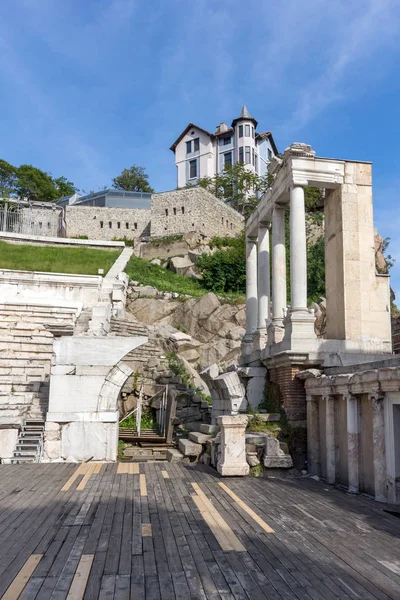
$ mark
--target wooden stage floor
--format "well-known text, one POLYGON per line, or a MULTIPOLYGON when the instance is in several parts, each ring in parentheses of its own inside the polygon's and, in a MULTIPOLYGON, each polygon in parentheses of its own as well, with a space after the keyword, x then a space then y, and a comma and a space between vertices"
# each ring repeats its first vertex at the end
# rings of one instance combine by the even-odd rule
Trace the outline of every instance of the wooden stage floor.
POLYGON ((354 498, 325 484, 308 478, 294 479, 221 478, 209 467, 161 463, 99 464, 0 465, 0 597, 7 600, 79 599, 202 600, 321 599, 400 600, 400 519, 383 511, 384 506, 364 498, 354 498))

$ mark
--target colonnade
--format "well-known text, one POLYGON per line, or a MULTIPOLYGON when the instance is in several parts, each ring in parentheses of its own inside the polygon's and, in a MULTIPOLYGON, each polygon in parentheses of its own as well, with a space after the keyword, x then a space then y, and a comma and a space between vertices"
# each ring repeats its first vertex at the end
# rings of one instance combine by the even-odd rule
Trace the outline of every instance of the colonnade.
MULTIPOLYGON (((246 341, 251 341, 257 332, 261 335, 265 334, 267 325, 271 323, 274 329, 283 329, 283 321, 287 308, 287 284, 285 234, 285 205, 277 203, 273 207, 270 221, 259 221, 258 226, 258 235, 246 235, 246 341), (270 273, 270 230, 272 234, 272 273, 270 273), (270 314, 271 298, 271 280, 272 282, 272 314, 270 314)), ((290 313, 298 311, 307 311, 307 268, 306 245, 306 232, 304 188, 296 185, 290 188, 290 252, 291 304, 290 313)))
POLYGON ((321 476, 332 484, 338 483, 347 486, 350 493, 366 492, 371 494, 379 501, 386 501, 388 497, 386 463, 385 436, 384 393, 367 393, 362 395, 367 410, 361 410, 361 396, 351 394, 348 390, 340 394, 325 392, 315 395, 310 395, 311 390, 307 390, 308 470, 310 474, 321 476), (340 402, 344 403, 343 408, 338 407, 340 402))

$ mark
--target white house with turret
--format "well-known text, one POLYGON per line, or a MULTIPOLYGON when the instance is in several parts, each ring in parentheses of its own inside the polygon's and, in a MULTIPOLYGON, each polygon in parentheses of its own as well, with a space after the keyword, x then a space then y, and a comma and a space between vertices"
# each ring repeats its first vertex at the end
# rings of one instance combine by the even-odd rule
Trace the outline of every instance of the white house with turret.
POLYGON ((174 152, 178 175, 178 187, 183 187, 189 184, 196 184, 199 178, 210 177, 223 171, 225 166, 241 162, 250 170, 262 176, 267 172, 267 167, 270 161, 278 152, 270 130, 259 134, 256 130, 258 125, 257 120, 249 115, 247 107, 243 105, 240 115, 233 120, 230 129, 224 121, 216 127, 216 131, 212 133, 192 123, 188 124, 170 148, 174 152))

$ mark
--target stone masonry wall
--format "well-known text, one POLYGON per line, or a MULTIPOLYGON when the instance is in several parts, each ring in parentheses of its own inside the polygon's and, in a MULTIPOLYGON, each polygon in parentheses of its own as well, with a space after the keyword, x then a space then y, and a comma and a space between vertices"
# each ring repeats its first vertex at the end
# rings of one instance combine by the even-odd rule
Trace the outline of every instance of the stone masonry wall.
MULTIPOLYGON (((35 235, 55 237, 59 236, 60 222, 60 210, 54 210, 45 208, 41 208, 25 207, 27 208, 22 208, 19 214, 20 216, 18 220, 14 220, 15 226, 15 230, 18 231, 18 223, 21 228, 19 232, 29 235, 35 235)), ((13 223, 12 215, 17 213, 9 212, 9 218, 13 223)))
POLYGON ((168 192, 153 194, 151 204, 151 236, 163 236, 194 231, 209 236, 235 236, 242 231, 244 224, 244 219, 239 213, 204 189, 200 188, 186 188, 168 192))
POLYGON ((73 237, 85 235, 90 239, 110 240, 126 238, 131 239, 138 239, 142 236, 148 236, 150 232, 150 210, 146 209, 131 209, 100 207, 78 206, 66 206, 66 217, 67 237, 73 237))

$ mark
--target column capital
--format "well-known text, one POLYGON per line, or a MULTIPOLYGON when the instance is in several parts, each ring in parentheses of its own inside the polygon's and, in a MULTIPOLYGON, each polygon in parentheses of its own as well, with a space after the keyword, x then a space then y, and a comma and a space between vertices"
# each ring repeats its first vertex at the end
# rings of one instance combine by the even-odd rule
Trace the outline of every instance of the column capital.
POLYGON ((257 243, 257 236, 251 235, 246 235, 246 243, 255 243, 253 244, 257 243))

